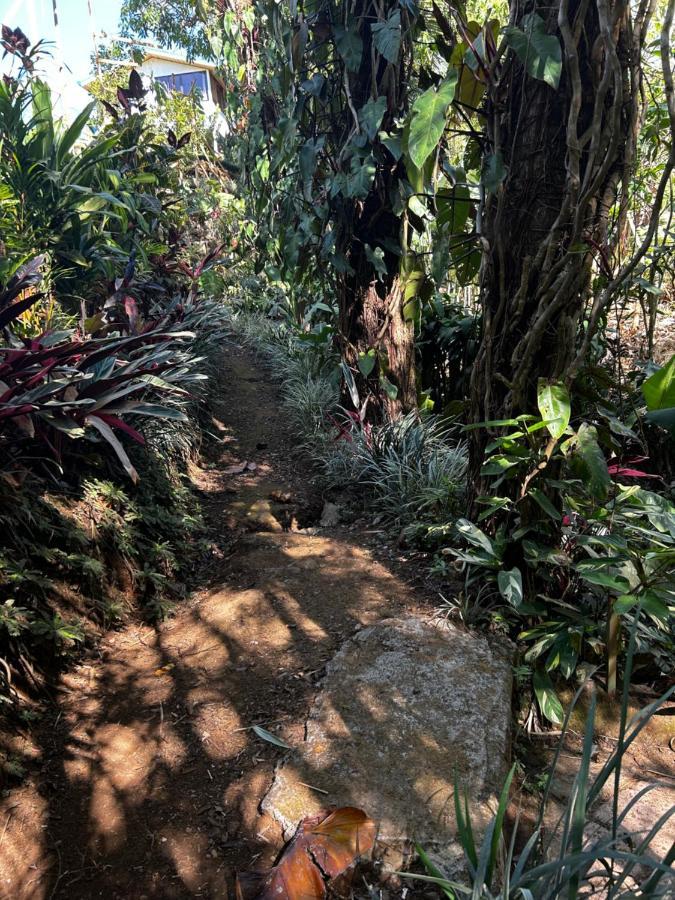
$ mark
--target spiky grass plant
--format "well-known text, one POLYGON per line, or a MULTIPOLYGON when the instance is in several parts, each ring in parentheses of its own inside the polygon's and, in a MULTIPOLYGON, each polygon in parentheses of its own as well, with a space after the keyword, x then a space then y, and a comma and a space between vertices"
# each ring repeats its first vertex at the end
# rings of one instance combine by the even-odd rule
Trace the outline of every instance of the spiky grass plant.
POLYGON ((469 798, 455 783, 455 809, 458 839, 463 849, 469 878, 464 883, 446 877, 421 847, 417 849, 429 875, 402 874, 407 877, 434 882, 450 900, 469 896, 474 900, 572 900, 583 896, 614 900, 632 897, 671 898, 675 896, 675 843, 658 859, 650 845, 675 813, 675 804, 656 820, 647 833, 630 834, 625 825, 629 813, 658 784, 652 783, 637 792, 623 809, 619 809, 622 765, 631 746, 652 717, 675 694, 675 686, 629 719, 629 690, 637 629, 633 625, 628 649, 620 714, 619 732, 616 747, 597 774, 591 775, 595 723, 596 699, 592 694, 578 771, 556 830, 545 840, 543 825, 549 803, 558 761, 562 753, 571 715, 586 685, 579 688, 567 712, 562 728, 562 735, 549 770, 534 831, 518 856, 515 851, 517 820, 509 839, 505 826, 505 816, 514 769, 510 771, 502 790, 496 813, 490 822, 479 847, 472 824, 469 798), (591 826, 591 812, 606 785, 611 785, 611 818, 609 826, 600 832, 591 826))
POLYGON ((387 520, 407 524, 421 518, 431 521, 451 512, 460 498, 467 462, 465 448, 460 444, 452 444, 447 430, 434 418, 429 417, 422 419, 414 412, 399 419, 367 430, 357 425, 344 431, 331 446, 325 442, 318 448, 317 459, 329 484, 336 486, 352 483, 368 489, 374 509, 387 520))

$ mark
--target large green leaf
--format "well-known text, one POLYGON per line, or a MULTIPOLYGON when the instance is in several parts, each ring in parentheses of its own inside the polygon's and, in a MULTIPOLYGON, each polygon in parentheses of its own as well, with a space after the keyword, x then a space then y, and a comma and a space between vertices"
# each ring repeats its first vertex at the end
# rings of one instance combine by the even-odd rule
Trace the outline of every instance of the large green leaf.
POLYGON ((532 77, 545 82, 555 89, 558 87, 562 71, 562 53, 560 43, 557 37, 546 32, 546 26, 544 20, 536 13, 529 13, 523 17, 521 23, 522 29, 515 26, 507 26, 504 30, 505 39, 508 46, 512 48, 524 65, 528 73, 532 77))
POLYGON ((503 570, 498 573, 497 578, 499 590, 504 599, 512 606, 516 608, 521 605, 523 598, 523 592, 522 575, 519 568, 515 567, 510 570, 503 570))
POLYGON ((361 63, 363 52, 363 43, 362 39, 358 33, 358 26, 354 25, 348 29, 342 26, 335 26, 334 32, 336 47, 348 70, 354 72, 358 71, 361 63))
POLYGON ((652 422, 670 431, 675 437, 675 406, 670 408, 661 410, 655 410, 647 413, 646 417, 648 421, 652 422))
POLYGON ((376 99, 369 99, 365 105, 359 110, 358 114, 360 126, 370 142, 374 140, 377 135, 385 113, 387 104, 386 97, 382 96, 376 99))
POLYGON ((459 180, 450 188, 440 188, 436 194, 436 203, 438 212, 436 220, 439 226, 447 225, 451 234, 456 234, 462 232, 468 218, 471 206, 470 197, 470 191, 465 179, 465 174, 463 170, 457 170, 459 180))
POLYGON ((596 427, 582 423, 577 433, 576 440, 576 458, 591 494, 598 499, 606 498, 611 484, 611 480, 604 455, 598 443, 596 427))
POLYGON ((401 32, 400 11, 396 10, 388 18, 385 22, 377 22, 372 25, 372 36, 375 47, 378 51, 388 62, 393 63, 397 61, 400 49, 401 41, 401 32))
POLYGON ((455 526, 461 535, 471 544, 485 551, 495 558, 497 556, 495 544, 483 531, 467 519, 461 518, 455 522, 455 526))
POLYGON ((675 407, 675 353, 667 364, 647 378, 642 385, 642 389, 648 409, 652 411, 657 411, 669 409, 675 407))
POLYGON ((460 234, 452 237, 449 242, 449 248, 457 282, 462 286, 467 286, 473 282, 480 268, 481 258, 481 252, 474 240, 467 242, 465 235, 460 234))
POLYGON ((357 157, 353 157, 350 164, 351 170, 351 174, 345 177, 343 192, 347 197, 354 198, 366 198, 371 188, 376 171, 376 166, 374 158, 371 154, 364 161, 357 157))
POLYGON ((61 137, 59 141, 57 155, 59 165, 80 137, 97 102, 92 100, 77 117, 61 137))
POLYGON ((564 717, 564 713, 562 705, 557 695, 551 679, 547 672, 541 669, 536 669, 533 674, 533 685, 537 701, 540 709, 545 718, 555 724, 562 724, 564 717))
POLYGON ((425 91, 414 103, 412 109, 412 116, 408 141, 408 152, 413 164, 420 170, 428 158, 438 145, 445 130, 448 109, 454 98, 457 81, 457 72, 452 69, 437 90, 432 87, 425 91))
POLYGON ((560 382, 549 382, 544 379, 538 379, 537 400, 539 410, 549 432, 556 439, 560 439, 564 433, 569 423, 571 414, 571 403, 569 393, 565 385, 560 382))

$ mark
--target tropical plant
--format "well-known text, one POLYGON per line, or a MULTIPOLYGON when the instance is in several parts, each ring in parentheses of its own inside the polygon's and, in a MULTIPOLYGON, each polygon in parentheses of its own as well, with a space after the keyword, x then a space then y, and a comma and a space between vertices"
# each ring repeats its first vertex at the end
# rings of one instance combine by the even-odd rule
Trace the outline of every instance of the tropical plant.
POLYGON ((644 471, 615 462, 609 465, 599 444, 597 427, 585 421, 572 429, 570 398, 563 385, 541 381, 539 387, 540 418, 527 415, 488 424, 494 432, 505 431, 488 443, 486 460, 481 473, 491 493, 476 498, 488 531, 464 518, 457 521, 456 530, 469 549, 450 548, 450 553, 465 568, 469 585, 489 572, 507 610, 507 616, 524 624, 517 637, 530 645, 524 659, 534 667, 534 690, 545 717, 560 722, 563 713, 549 674, 557 672, 569 680, 580 661, 593 661, 606 652, 608 692, 615 693, 622 621, 639 605, 651 625, 640 625, 640 649, 647 652, 651 642, 659 666, 667 665, 675 601, 671 576, 675 558, 675 507, 665 498, 640 486, 639 482, 655 477, 644 471))
MULTIPOLYGON (((488 900, 520 900, 527 897, 542 900, 588 896, 589 888, 595 895, 612 900, 637 896, 670 897, 675 885, 672 868, 675 857, 675 844, 662 856, 657 856, 650 844, 675 814, 675 806, 671 806, 645 833, 631 834, 625 826, 629 813, 658 785, 652 783, 638 791, 624 808, 619 808, 622 766, 632 745, 650 720, 675 692, 675 686, 629 719, 629 676, 622 695, 618 741, 607 759, 594 775, 591 766, 596 719, 596 696, 591 696, 578 771, 555 829, 547 833, 544 825, 559 759, 564 747, 570 717, 586 686, 579 688, 564 719, 560 742, 548 771, 536 824, 522 852, 516 853, 517 820, 509 838, 506 813, 515 767, 511 769, 502 789, 496 812, 487 827, 479 846, 471 817, 469 799, 457 783, 454 797, 458 838, 463 848, 468 876, 466 880, 448 878, 422 848, 417 848, 429 875, 399 874, 437 884, 450 900, 468 896, 488 900), (590 812, 608 786, 612 788, 609 803, 611 814, 608 828, 590 828, 590 812)), ((626 668, 629 674, 635 647, 636 631, 633 627, 626 668)))

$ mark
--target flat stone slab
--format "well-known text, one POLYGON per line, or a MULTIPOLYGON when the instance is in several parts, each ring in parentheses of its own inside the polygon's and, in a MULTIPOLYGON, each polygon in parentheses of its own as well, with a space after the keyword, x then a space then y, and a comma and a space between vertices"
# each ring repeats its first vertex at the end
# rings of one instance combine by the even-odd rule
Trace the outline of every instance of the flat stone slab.
POLYGON ((485 637, 464 632, 444 622, 429 622, 411 616, 383 621, 361 631, 345 644, 327 668, 327 673, 307 722, 305 742, 279 763, 272 786, 260 807, 280 824, 288 838, 303 818, 329 806, 355 805, 365 810, 379 825, 379 847, 393 851, 393 862, 414 841, 460 858, 459 850, 452 851, 455 827, 453 790, 456 771, 460 784, 469 790, 479 830, 491 815, 508 766, 511 710, 511 644, 488 641, 485 637))

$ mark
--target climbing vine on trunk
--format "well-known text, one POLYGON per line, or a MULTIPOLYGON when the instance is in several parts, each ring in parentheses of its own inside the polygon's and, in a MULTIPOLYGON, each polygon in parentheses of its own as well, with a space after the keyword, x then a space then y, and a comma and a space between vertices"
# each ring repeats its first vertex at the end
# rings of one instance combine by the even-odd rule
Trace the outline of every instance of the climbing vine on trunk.
POLYGON ((415 360, 412 307, 407 306, 406 274, 411 268, 405 222, 407 181, 397 148, 386 141, 406 112, 412 65, 412 38, 416 28, 417 14, 391 0, 378 4, 370 0, 353 3, 292 3, 289 15, 278 4, 260 4, 257 8, 261 35, 273 35, 276 43, 259 46, 259 89, 249 121, 246 167, 247 185, 256 199, 256 211, 265 224, 257 244, 271 272, 299 285, 306 277, 327 276, 338 305, 336 341, 351 372, 352 395, 356 389, 360 406, 372 417, 409 410, 416 405, 415 360))
MULTIPOLYGON (((486 198, 481 218, 483 259, 481 275, 482 339, 471 382, 471 417, 474 422, 507 418, 533 407, 538 376, 570 385, 584 362, 601 317, 646 250, 645 244, 627 261, 622 260, 624 223, 636 157, 636 144, 645 108, 644 61, 645 44, 654 4, 647 0, 632 6, 622 2, 560 0, 554 4, 513 2, 501 57, 496 55, 488 71, 484 172, 490 170, 495 177, 485 185, 486 198)), ((672 151, 656 192, 652 215, 656 222, 673 167, 672 151)), ((473 431, 474 476, 482 461, 485 431, 473 431)), ((668 44, 670 21, 667 16, 662 43, 668 44)), ((664 53, 664 74, 670 75, 670 59, 664 53)), ((675 134, 675 118, 670 104, 670 128, 675 134)))

